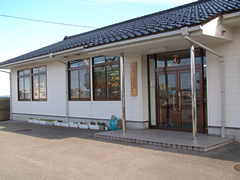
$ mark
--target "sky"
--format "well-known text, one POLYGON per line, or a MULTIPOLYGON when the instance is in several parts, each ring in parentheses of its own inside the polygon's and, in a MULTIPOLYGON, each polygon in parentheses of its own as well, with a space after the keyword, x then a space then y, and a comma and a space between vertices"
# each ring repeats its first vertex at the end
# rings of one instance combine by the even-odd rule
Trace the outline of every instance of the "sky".
MULTIPOLYGON (((192 2, 195 0, 112 0, 20 0, 2 0, 0 3, 0 62, 10 59, 29 52, 54 43, 62 40, 65 36, 69 36, 81 33, 123 21, 142 16, 192 2), (5 16, 11 16, 30 19, 48 21, 75 25, 79 26, 70 26, 32 21, 7 17, 5 16)), ((0 96, 5 95, 9 95, 9 79, 8 74, 0 73, 0 96)))

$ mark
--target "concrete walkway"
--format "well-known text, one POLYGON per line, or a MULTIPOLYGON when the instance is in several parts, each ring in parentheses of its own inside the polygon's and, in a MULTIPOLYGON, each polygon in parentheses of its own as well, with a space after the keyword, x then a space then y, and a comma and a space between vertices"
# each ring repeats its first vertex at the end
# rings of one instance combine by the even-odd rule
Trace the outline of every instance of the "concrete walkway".
POLYGON ((240 178, 240 172, 233 168, 240 163, 240 143, 233 143, 228 145, 206 153, 202 153, 182 149, 166 148, 157 146, 104 139, 95 138, 93 134, 100 131, 41 125, 18 121, 6 121, 0 123, 0 179, 3 180, 36 180, 41 179, 56 180, 74 180, 78 179, 91 180, 116 180, 128 180, 175 179, 201 179, 235 180, 240 178))
POLYGON ((135 130, 127 129, 125 134, 120 130, 95 133, 94 136, 100 138, 110 139, 129 142, 137 143, 142 144, 146 144, 173 148, 189 150, 195 151, 206 152, 220 147, 234 142, 234 138, 221 138, 216 136, 212 136, 205 134, 201 134, 200 132, 197 136, 197 142, 193 141, 192 134, 193 133, 187 132, 170 131, 164 130, 156 130, 152 129, 140 130, 135 130))

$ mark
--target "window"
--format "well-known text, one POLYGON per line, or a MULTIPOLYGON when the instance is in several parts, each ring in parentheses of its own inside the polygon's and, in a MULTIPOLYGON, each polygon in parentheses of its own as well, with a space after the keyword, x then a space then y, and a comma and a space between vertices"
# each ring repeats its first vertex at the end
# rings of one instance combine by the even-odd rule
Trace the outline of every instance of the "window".
POLYGON ((94 94, 94 100, 120 100, 120 72, 119 57, 111 56, 99 56, 101 57, 97 57, 93 58, 93 72, 94 94))
POLYGON ((69 80, 70 86, 69 84, 70 90, 70 100, 90 100, 90 60, 88 59, 81 59, 83 60, 78 60, 69 62, 69 80))
POLYGON ((30 100, 31 98, 30 93, 31 95, 30 84, 30 69, 28 69, 24 70, 18 71, 18 100, 30 100))
POLYGON ((34 101, 35 100, 42 101, 47 100, 47 91, 46 74, 46 66, 42 66, 42 67, 33 68, 32 71, 32 85, 33 93, 32 97, 34 101))

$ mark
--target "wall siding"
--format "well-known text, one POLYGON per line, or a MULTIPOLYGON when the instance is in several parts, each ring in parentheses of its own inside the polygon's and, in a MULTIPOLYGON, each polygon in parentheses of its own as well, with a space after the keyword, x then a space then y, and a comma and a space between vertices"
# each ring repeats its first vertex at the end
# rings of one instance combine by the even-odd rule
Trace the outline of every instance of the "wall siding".
MULTIPOLYGON (((227 43, 210 47, 224 56, 225 90, 225 113, 226 127, 240 128, 240 119, 239 121, 240 113, 240 102, 239 104, 240 96, 239 92, 240 88, 240 55, 239 51, 240 43, 240 28, 236 28, 234 31, 234 41, 227 43)), ((208 126, 221 126, 221 121, 220 123, 221 115, 220 92, 219 64, 219 61, 217 57, 207 52, 207 58, 208 96, 208 126)))
POLYGON ((141 55, 137 55, 133 56, 126 56, 125 59, 125 69, 126 95, 126 119, 132 121, 143 121, 143 113, 142 94, 142 72, 141 55), (138 87, 138 96, 131 96, 131 88, 130 69, 130 63, 133 62, 137 62, 137 69, 138 87))
POLYGON ((23 66, 17 69, 12 69, 12 91, 13 113, 32 114, 39 114, 52 115, 65 116, 66 113, 65 102, 66 93, 65 92, 65 79, 65 67, 63 64, 56 62, 51 62, 47 63, 35 64, 32 66, 23 66), (18 101, 18 95, 17 90, 18 92, 17 79, 17 71, 21 69, 25 69, 35 67, 42 66, 47 64, 47 101, 18 101))
MULTIPOLYGON (((35 64, 31 66, 23 66, 13 69, 12 70, 12 77, 13 109, 14 114, 40 115, 51 116, 66 117, 66 94, 65 92, 66 88, 65 65, 56 61, 43 63, 35 64), (48 100, 40 102, 38 101, 18 101, 17 89, 17 71, 21 69, 33 68, 34 67, 42 66, 43 65, 47 65, 47 96, 48 100)), ((126 120, 132 122, 136 121, 138 122, 145 121, 148 119, 148 115, 147 102, 147 64, 146 57, 142 59, 141 55, 129 56, 125 55, 125 66, 126 108, 126 120), (131 96, 130 77, 130 62, 137 62, 138 80, 138 96, 135 97, 131 96), (143 98, 145 102, 143 103, 143 98), (142 65, 143 62, 144 68, 142 65)), ((100 120, 98 119, 110 120, 111 116, 114 115, 120 118, 122 117, 122 112, 121 101, 95 101, 69 101, 69 117, 79 118, 86 119, 93 119, 100 120)), ((73 59, 64 59, 65 62, 72 60, 73 59)))

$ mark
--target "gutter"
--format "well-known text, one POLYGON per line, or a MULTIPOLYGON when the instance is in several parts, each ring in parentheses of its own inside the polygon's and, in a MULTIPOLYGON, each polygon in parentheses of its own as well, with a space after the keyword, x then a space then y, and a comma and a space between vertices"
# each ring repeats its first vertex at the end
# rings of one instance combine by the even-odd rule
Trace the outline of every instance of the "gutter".
POLYGON ((7 73, 9 74, 10 88, 10 117, 9 117, 11 121, 12 119, 12 83, 11 76, 11 72, 7 72, 7 71, 0 70, 0 72, 7 73))
POLYGON ((227 19, 232 18, 239 16, 240 16, 240 12, 234 12, 236 13, 232 13, 223 15, 223 19, 227 19))
MULTIPOLYGON (((220 83, 221 103, 221 136, 223 139, 226 135, 226 131, 225 130, 226 126, 225 113, 225 83, 224 76, 225 78, 224 71, 224 60, 223 56, 218 53, 215 51, 194 40, 189 37, 190 35, 187 27, 183 28, 181 30, 185 40, 187 40, 192 44, 198 45, 199 46, 209 52, 213 54, 219 58, 219 62, 220 76, 220 83)), ((195 56, 193 52, 193 54, 191 53, 191 60, 192 58, 195 59, 192 56, 195 56)), ((193 135, 195 133, 194 131, 193 135)))
MULTIPOLYGON (((45 55, 33 58, 28 59, 15 62, 7 64, 0 66, 0 68, 8 68, 9 66, 16 65, 28 62, 36 61, 41 60, 45 58, 49 58, 50 57, 51 59, 51 55, 54 53, 50 53, 50 54, 45 55)), ((80 47, 75 48, 62 51, 58 52, 56 52, 55 51, 54 56, 60 55, 71 52, 78 51, 84 49, 82 46, 80 47)))

